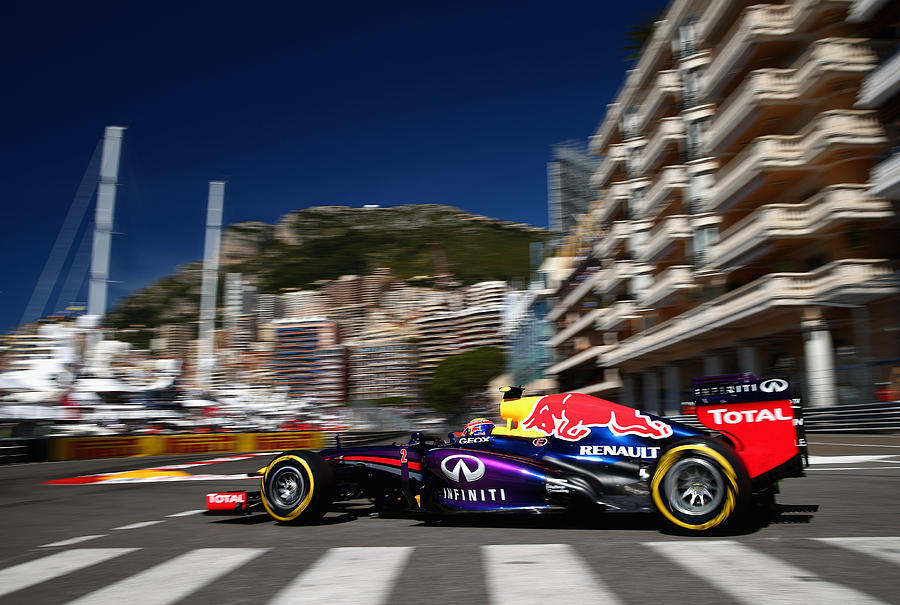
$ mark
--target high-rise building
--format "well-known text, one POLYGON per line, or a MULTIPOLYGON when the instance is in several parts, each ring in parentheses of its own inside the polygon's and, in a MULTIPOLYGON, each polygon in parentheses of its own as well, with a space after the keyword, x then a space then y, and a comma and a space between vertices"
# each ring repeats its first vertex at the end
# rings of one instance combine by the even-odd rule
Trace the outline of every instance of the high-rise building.
POLYGON ((348 343, 350 350, 350 401, 370 401, 393 397, 402 397, 409 403, 420 403, 422 399, 422 382, 418 360, 418 348, 413 340, 414 333, 407 328, 394 324, 382 324, 369 330, 359 338, 348 343))
POLYGON ((273 324, 274 340, 269 363, 275 385, 288 387, 288 396, 312 400, 324 404, 344 404, 347 397, 347 381, 346 348, 340 345, 337 324, 323 317, 276 320, 273 324))
POLYGON ((557 239, 569 233, 575 228, 580 215, 587 213, 591 203, 595 198, 595 193, 590 186, 590 179, 597 165, 597 160, 586 153, 582 143, 568 142, 554 145, 551 150, 552 158, 547 167, 548 189, 549 227, 557 239))
POLYGON ((777 4, 719 0, 676 0, 670 4, 591 140, 590 151, 604 158, 591 179, 598 197, 581 226, 599 238, 559 291, 550 316, 558 329, 553 341, 560 359, 551 369, 563 388, 609 396, 654 412, 674 412, 687 397, 692 377, 737 372, 787 376, 811 407, 872 400, 875 386, 896 363, 876 362, 900 358, 900 297, 897 210, 870 181, 869 173, 887 151, 890 142, 878 113, 859 100, 860 86, 879 64, 878 41, 867 37, 878 28, 848 20, 848 11, 871 2, 794 0, 777 4))

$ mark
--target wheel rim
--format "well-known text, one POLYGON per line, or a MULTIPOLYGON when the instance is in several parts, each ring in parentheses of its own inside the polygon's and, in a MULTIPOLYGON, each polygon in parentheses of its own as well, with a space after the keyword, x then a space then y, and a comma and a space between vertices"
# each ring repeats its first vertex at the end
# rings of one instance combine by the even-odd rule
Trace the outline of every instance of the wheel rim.
POLYGON ((270 496, 278 506, 285 508, 289 508, 296 505, 301 499, 305 491, 305 482, 302 475, 296 468, 287 466, 279 469, 274 473, 270 482, 271 490, 270 496))
POLYGON ((680 513, 691 516, 702 516, 718 510, 723 500, 725 491, 722 475, 713 463, 703 458, 685 458, 674 463, 664 480, 664 489, 667 500, 674 509, 680 513))

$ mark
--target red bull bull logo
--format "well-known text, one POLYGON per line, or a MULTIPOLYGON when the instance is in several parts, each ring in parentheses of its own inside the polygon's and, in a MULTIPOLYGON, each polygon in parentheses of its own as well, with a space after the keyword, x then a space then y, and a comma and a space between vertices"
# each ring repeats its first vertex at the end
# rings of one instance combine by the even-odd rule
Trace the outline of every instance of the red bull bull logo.
POLYGON ((673 434, 673 428, 662 420, 655 420, 633 408, 581 394, 570 393, 544 396, 537 400, 529 414, 520 421, 519 426, 525 429, 531 429, 569 441, 578 441, 589 435, 592 427, 606 427, 616 436, 633 435, 657 439, 667 438, 673 434))

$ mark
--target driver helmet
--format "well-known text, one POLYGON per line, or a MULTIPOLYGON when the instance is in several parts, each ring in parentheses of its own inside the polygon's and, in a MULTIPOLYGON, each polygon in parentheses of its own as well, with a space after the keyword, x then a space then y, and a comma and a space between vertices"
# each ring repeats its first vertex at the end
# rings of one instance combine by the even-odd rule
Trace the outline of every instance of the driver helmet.
POLYGON ((495 426, 495 424, 490 420, 486 418, 475 418, 468 422, 462 432, 462 436, 476 436, 483 435, 485 436, 490 435, 495 426))

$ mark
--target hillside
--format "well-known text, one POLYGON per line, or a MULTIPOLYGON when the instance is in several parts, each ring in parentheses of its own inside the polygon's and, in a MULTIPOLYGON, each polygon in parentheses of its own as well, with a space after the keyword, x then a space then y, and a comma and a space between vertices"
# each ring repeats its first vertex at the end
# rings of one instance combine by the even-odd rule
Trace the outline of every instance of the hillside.
MULTIPOLYGON (((222 241, 222 272, 242 272, 245 282, 254 283, 262 293, 278 293, 287 288, 314 288, 317 281, 333 279, 346 274, 365 275, 380 267, 389 267, 394 275, 405 279, 416 278, 419 284, 440 271, 434 267, 434 243, 440 244, 449 270, 455 280, 465 285, 486 280, 526 281, 529 273, 529 243, 546 241, 549 235, 547 230, 468 214, 454 207, 432 204, 419 204, 384 208, 366 208, 342 206, 314 207, 293 212, 281 218, 277 225, 255 222, 239 223, 225 228, 222 241)), ((197 262, 181 267, 173 274, 121 301, 108 315, 108 324, 119 329, 139 325, 151 328, 163 323, 195 321, 199 308, 201 263, 197 262)))

